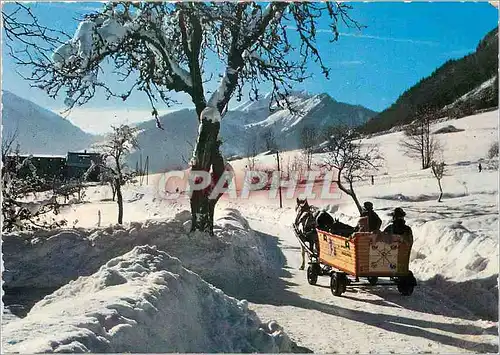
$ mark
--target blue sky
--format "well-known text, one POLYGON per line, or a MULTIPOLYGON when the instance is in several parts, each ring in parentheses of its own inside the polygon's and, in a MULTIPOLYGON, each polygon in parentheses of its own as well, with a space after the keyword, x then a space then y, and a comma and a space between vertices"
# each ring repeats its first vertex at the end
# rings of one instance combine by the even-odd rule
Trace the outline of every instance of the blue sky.
MULTIPOLYGON (((313 79, 295 86, 295 89, 318 93, 326 92, 338 101, 362 105, 379 112, 392 104, 401 93, 432 72, 450 58, 459 58, 473 51, 481 38, 489 31, 498 25, 498 10, 488 3, 446 2, 421 3, 369 2, 363 3, 353 3, 352 17, 368 28, 361 30, 342 28, 339 42, 329 43, 329 34, 320 30, 318 36, 319 46, 326 64, 331 68, 330 80, 324 79, 315 65, 311 64, 311 71, 314 75, 313 79)), ((69 116, 70 120, 90 132, 106 131, 109 124, 124 120, 134 122, 149 118, 149 108, 147 98, 141 94, 135 94, 126 103, 116 100, 106 101, 101 95, 82 108, 77 109, 69 116)), ((77 18, 88 11, 100 7, 100 3, 32 3, 33 8, 41 23, 73 33, 77 26, 77 18)), ((47 97, 41 90, 32 88, 15 73, 15 66, 10 58, 3 55, 3 88, 45 107, 58 111, 63 107, 62 99, 55 101, 47 97)), ((177 95, 183 106, 191 106, 187 96, 177 95)), ((326 30, 329 24, 325 21, 319 27, 326 30)))

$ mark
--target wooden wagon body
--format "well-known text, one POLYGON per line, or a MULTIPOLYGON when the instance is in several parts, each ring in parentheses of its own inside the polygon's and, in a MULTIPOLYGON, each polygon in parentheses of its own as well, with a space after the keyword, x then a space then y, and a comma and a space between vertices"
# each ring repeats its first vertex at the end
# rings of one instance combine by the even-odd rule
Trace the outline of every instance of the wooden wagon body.
POLYGON ((308 284, 315 285, 319 276, 330 275, 330 287, 333 295, 340 296, 352 282, 347 276, 362 277, 367 277, 371 285, 376 285, 378 277, 389 277, 397 286, 400 293, 405 296, 411 295, 416 284, 416 280, 409 268, 409 260, 411 245, 402 242, 401 236, 388 234, 383 232, 358 232, 348 237, 340 236, 317 228, 317 250, 311 250, 304 241, 303 232, 302 234, 294 224, 294 231, 300 243, 309 256, 310 260, 307 272, 308 284))
POLYGON ((358 277, 386 277, 407 276, 409 272, 408 266, 409 262, 410 246, 405 243, 401 243, 399 236, 387 234, 382 232, 374 233, 358 232, 347 238, 326 232, 327 231, 317 230, 318 238, 319 261, 323 264, 327 265, 351 275, 358 277))

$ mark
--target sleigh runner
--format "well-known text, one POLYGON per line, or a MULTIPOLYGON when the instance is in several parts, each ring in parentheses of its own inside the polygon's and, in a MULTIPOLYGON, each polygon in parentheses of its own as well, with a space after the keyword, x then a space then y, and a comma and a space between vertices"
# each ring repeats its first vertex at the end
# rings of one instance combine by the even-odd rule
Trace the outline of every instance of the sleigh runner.
POLYGON ((347 276, 360 277, 367 277, 371 285, 375 285, 380 277, 390 277, 396 284, 399 292, 403 295, 408 296, 412 294, 416 281, 412 273, 408 268, 409 264, 410 246, 402 241, 400 236, 379 232, 375 233, 359 232, 353 234, 348 238, 325 231, 317 229, 317 250, 312 250, 306 245, 304 236, 294 224, 293 226, 295 234, 302 246, 308 254, 310 260, 307 272, 308 284, 315 285, 319 276, 329 275, 331 279, 330 286, 332 293, 337 296, 341 295, 352 282, 347 276))

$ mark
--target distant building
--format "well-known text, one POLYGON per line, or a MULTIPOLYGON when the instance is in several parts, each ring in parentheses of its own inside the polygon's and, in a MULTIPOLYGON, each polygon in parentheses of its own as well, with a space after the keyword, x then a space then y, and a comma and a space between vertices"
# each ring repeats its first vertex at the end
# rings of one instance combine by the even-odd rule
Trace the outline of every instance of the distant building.
MULTIPOLYGON (((102 164, 102 155, 99 153, 87 153, 87 151, 82 152, 68 152, 66 162, 66 176, 68 179, 81 178, 87 170, 91 167, 92 163, 97 164, 102 164)), ((88 177, 88 181, 98 181, 100 171, 97 167, 88 177)))
MULTIPOLYGON (((37 176, 41 177, 49 181, 59 180, 61 181, 75 179, 81 179, 92 164, 92 160, 96 164, 102 163, 102 155, 99 153, 89 153, 85 152, 68 152, 66 156, 60 155, 8 155, 6 159, 4 168, 12 171, 14 164, 19 164, 26 158, 31 157, 31 164, 35 167, 37 176)), ((91 181, 95 182, 99 181, 99 169, 98 167, 87 177, 87 181, 91 181)), ((19 177, 23 178, 28 176, 32 173, 28 165, 19 170, 19 177)))
MULTIPOLYGON (((66 169, 66 157, 58 155, 21 155, 17 156, 13 155, 6 156, 5 164, 7 169, 14 164, 20 164, 25 159, 31 156, 31 164, 35 167, 37 176, 44 178, 47 180, 64 180, 66 169)), ((19 176, 22 178, 29 176, 31 173, 29 166, 24 166, 19 172, 19 176)))

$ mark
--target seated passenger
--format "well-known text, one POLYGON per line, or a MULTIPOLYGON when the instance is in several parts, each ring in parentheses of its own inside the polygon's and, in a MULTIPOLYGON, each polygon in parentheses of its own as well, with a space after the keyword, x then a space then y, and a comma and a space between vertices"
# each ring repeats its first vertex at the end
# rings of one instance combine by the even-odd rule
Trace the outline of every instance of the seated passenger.
POLYGON ((411 228, 407 226, 404 218, 406 214, 401 207, 397 207, 394 211, 391 215, 392 215, 392 223, 385 228, 384 232, 392 234, 401 235, 403 242, 407 243, 411 247, 413 243, 413 236, 411 228))
POLYGON ((364 209, 361 215, 361 217, 368 217, 368 232, 373 232, 379 230, 382 224, 381 220, 377 214, 373 209, 373 204, 368 201, 364 203, 364 209))

